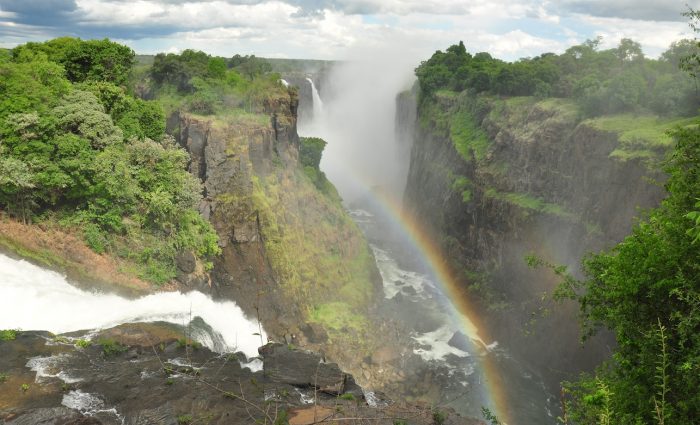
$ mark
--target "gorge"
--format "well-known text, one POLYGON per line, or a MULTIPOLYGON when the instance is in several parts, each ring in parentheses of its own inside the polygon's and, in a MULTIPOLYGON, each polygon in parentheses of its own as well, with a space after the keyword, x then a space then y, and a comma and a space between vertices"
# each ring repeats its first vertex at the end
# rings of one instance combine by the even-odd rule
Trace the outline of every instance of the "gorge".
MULTIPOLYGON (((608 111, 590 115, 573 94, 570 82, 553 81, 548 93, 519 92, 515 85, 481 90, 463 83, 460 72, 478 60, 505 69, 512 65, 466 53, 462 42, 420 64, 414 76, 415 60, 384 56, 349 62, 293 63, 276 74, 249 57, 245 68, 196 51, 142 58, 130 64, 133 94, 107 80, 68 80, 60 70, 71 65, 70 57, 48 60, 57 43, 89 43, 60 40, 18 47, 2 69, 18 81, 44 89, 39 99, 17 90, 10 94, 28 110, 2 109, 3 127, 3 170, 31 174, 28 185, 19 178, 4 183, 0 229, 0 298, 12 304, 1 310, 0 417, 4 423, 246 423, 250 421, 297 424, 372 418, 383 423, 452 423, 553 424, 568 413, 562 382, 591 371, 615 352, 616 334, 602 332, 581 347, 577 303, 552 300, 561 279, 587 279, 579 262, 589 252, 610 249, 629 234, 641 210, 656 208, 666 195, 661 160, 673 147, 672 128, 692 129, 693 119, 675 110, 663 117, 651 109, 608 111), (29 144, 51 146, 40 151, 67 176, 24 155, 29 144), (432 67, 462 61, 452 79, 435 80, 432 67), (37 69, 54 69, 52 80, 26 72, 21 57, 37 69), (83 154, 95 168, 79 169, 74 156, 83 154), (552 266, 533 270, 527 263, 552 266)), ((623 62, 615 71, 666 66, 664 62, 623 62)), ((532 59, 537 62, 579 60, 574 53, 532 59)), ((689 77, 668 67, 660 73, 688 84, 689 77)))

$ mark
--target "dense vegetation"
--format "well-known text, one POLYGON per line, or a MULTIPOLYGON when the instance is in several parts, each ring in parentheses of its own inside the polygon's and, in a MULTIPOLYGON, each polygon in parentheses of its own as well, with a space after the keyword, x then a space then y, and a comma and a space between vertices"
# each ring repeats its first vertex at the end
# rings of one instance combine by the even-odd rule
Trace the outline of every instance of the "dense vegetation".
POLYGON ((150 81, 150 86, 142 89, 146 96, 157 98, 165 107, 168 112, 177 109, 185 109, 194 113, 205 115, 230 113, 233 109, 241 109, 248 113, 262 113, 272 100, 277 98, 287 90, 279 81, 279 75, 270 72, 270 64, 265 60, 251 56, 234 55, 230 60, 219 57, 214 57, 200 51, 186 50, 179 54, 159 54, 155 56, 152 65, 143 67, 140 71, 142 81, 150 81))
POLYGON ((161 283, 176 277, 175 256, 179 250, 192 250, 202 259, 218 252, 216 233, 196 211, 201 195, 200 183, 185 170, 189 156, 164 134, 165 123, 163 110, 158 104, 132 97, 125 88, 134 60, 134 53, 129 48, 106 40, 86 41, 70 38, 62 38, 43 43, 27 43, 0 57, 0 208, 25 222, 40 222, 78 231, 96 252, 108 251, 130 260, 137 274, 150 281, 161 283))
POLYGON ((334 187, 327 178, 324 172, 320 170, 320 163, 323 151, 327 143, 323 139, 314 137, 300 137, 299 157, 299 161, 303 169, 306 176, 313 182, 317 189, 326 194, 333 196, 338 196, 334 187))
POLYGON ((563 293, 579 301, 584 325, 589 335, 603 325, 615 333, 618 346, 611 361, 599 369, 594 377, 588 377, 567 386, 574 398, 569 407, 569 419, 576 424, 697 424, 700 417, 700 238, 700 129, 693 127, 674 131, 677 145, 666 167, 670 177, 666 185, 669 195, 649 216, 634 227, 632 234, 610 251, 590 256, 583 262, 587 280, 579 281, 568 278, 562 287, 563 293))
POLYGON ((572 98, 576 100, 585 115, 594 116, 613 113, 650 111, 662 115, 694 115, 700 104, 700 100, 695 81, 679 68, 682 59, 696 52, 698 48, 691 40, 683 40, 675 43, 657 60, 645 58, 639 43, 623 38, 617 48, 599 51, 600 38, 570 48, 560 55, 548 53, 510 63, 494 58, 486 52, 470 54, 463 43, 449 47, 445 52, 437 51, 428 61, 424 61, 416 70, 422 95, 429 97, 442 90, 460 91, 467 90, 475 94, 482 93, 505 96, 524 96, 572 98))

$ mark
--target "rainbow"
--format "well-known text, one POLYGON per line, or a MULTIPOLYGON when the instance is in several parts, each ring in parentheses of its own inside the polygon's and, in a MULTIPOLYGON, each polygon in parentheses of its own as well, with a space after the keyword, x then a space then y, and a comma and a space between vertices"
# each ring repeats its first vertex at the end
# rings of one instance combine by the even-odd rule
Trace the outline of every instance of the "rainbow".
POLYGON ((448 296, 453 308, 452 315, 467 336, 474 342, 479 353, 479 359, 485 382, 484 390, 487 400, 491 403, 489 407, 496 415, 503 425, 515 423, 510 418, 507 400, 506 387, 495 361, 495 355, 490 353, 488 336, 485 332, 486 327, 481 324, 480 316, 464 292, 464 288, 444 260, 444 256, 441 249, 432 237, 416 219, 411 215, 392 197, 375 189, 370 191, 372 198, 388 217, 395 221, 406 237, 421 255, 436 280, 444 295, 448 296))

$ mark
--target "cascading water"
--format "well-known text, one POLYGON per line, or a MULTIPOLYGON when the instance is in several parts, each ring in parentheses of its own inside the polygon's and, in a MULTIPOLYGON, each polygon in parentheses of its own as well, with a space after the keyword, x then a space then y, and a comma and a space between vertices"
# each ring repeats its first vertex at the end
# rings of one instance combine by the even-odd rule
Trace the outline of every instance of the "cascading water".
POLYGON ((312 92, 313 112, 313 120, 320 119, 323 113, 323 101, 322 101, 314 83, 312 79, 307 77, 306 79, 310 84, 312 92))
POLYGON ((247 318, 239 307, 232 301, 216 302, 201 292, 162 292, 133 299, 129 299, 112 294, 85 291, 72 286, 64 276, 29 263, 0 254, 0 299, 5 301, 0 312, 0 329, 45 330, 55 333, 63 333, 81 330, 104 329, 126 323, 163 321, 192 328, 191 337, 212 350, 219 352, 242 351, 249 357, 258 356, 257 349, 266 338, 258 323, 247 318))

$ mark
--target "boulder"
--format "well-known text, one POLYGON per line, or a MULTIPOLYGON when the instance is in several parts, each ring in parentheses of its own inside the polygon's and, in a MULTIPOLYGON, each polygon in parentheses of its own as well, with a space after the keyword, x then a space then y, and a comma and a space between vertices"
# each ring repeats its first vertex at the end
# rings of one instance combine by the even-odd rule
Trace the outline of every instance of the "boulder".
POLYGON ((469 337, 460 331, 456 331, 453 335, 448 342, 448 346, 449 345, 463 351, 468 351, 471 344, 469 337))
POLYGON ((319 354, 299 349, 291 349, 287 346, 279 343, 270 343, 258 349, 263 358, 263 369, 266 376, 274 382, 303 387, 314 387, 321 391, 329 394, 338 395, 344 392, 347 375, 341 371, 337 364, 323 362, 319 354))
POLYGON ((175 259, 178 269, 184 273, 188 274, 194 272, 196 268, 196 257, 192 252, 188 251, 184 251, 177 254, 175 259))
POLYGON ((346 377, 344 392, 343 394, 351 394, 358 400, 364 399, 364 392, 362 388, 356 383, 353 376, 348 374, 346 377))

